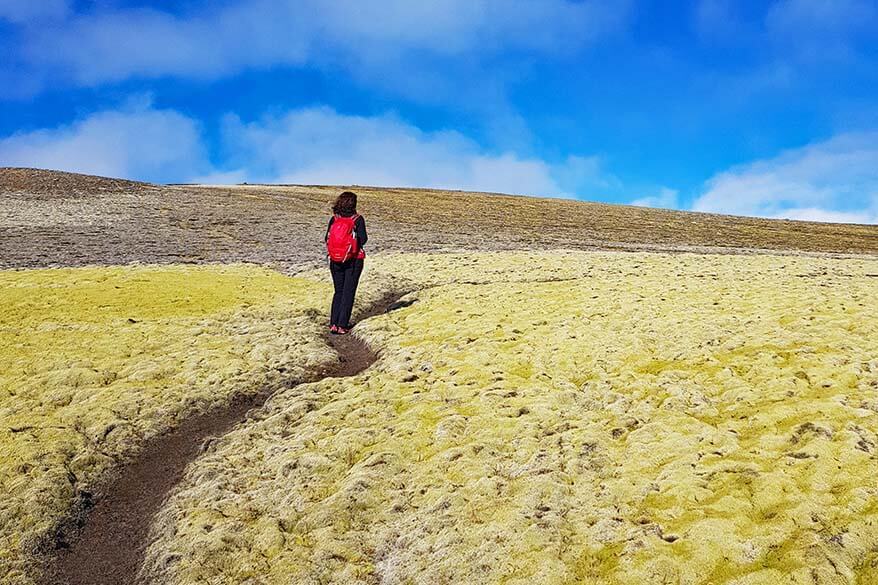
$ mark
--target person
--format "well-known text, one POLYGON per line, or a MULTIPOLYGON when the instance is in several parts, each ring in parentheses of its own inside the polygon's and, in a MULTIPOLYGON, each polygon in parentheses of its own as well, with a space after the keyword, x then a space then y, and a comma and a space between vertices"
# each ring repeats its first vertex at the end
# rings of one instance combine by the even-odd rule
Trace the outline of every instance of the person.
POLYGON ((350 191, 344 191, 337 198, 332 207, 333 214, 329 221, 325 237, 325 241, 329 249, 331 235, 335 239, 353 236, 354 241, 350 251, 350 258, 335 262, 330 256, 329 266, 334 286, 330 315, 330 334, 347 334, 353 326, 350 320, 354 303, 356 291, 364 265, 365 252, 363 248, 368 238, 364 218, 357 213, 357 195, 350 191), (332 229, 336 222, 339 224, 336 231, 332 229), (353 229, 349 229, 352 221, 353 229))

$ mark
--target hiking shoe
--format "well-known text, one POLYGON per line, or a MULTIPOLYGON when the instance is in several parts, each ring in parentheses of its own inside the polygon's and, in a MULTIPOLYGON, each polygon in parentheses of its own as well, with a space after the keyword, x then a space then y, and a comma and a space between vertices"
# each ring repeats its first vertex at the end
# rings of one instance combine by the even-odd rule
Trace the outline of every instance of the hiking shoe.
POLYGON ((350 332, 350 328, 341 327, 337 327, 336 332, 336 334, 342 335, 347 334, 350 332))
POLYGON ((335 325, 331 325, 329 330, 330 334, 338 334, 339 330, 338 332, 339 328, 335 325))

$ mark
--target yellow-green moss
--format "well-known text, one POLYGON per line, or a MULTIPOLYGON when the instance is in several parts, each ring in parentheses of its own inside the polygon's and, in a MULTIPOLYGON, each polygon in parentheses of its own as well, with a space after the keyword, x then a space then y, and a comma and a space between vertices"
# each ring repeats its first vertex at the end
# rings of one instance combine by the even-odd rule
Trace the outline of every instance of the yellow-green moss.
POLYGON ((26 583, 27 553, 69 510, 78 494, 150 437, 160 433, 194 411, 224 402, 236 393, 252 393, 264 386, 302 378, 308 370, 331 360, 333 356, 321 341, 320 323, 328 290, 325 284, 246 265, 60 269, 0 272, 0 494, 0 583, 26 583))
POLYGON ((367 373, 351 379, 325 381, 275 395, 260 419, 234 431, 191 467, 183 486, 161 514, 143 576, 172 583, 541 583, 678 584, 867 583, 878 546, 878 285, 876 261, 686 255, 534 253, 371 258, 372 275, 398 274, 424 289, 412 306, 361 324, 358 334, 380 350, 380 361, 367 373))

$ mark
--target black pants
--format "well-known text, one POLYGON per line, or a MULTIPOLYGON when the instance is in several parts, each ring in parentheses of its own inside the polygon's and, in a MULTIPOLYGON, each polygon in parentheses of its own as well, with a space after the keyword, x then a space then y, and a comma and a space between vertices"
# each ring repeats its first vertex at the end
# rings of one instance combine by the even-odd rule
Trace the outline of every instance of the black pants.
POLYGON ((342 263, 330 262, 330 269, 334 286, 334 294, 332 299, 330 324, 347 328, 349 325, 357 287, 365 262, 361 259, 352 259, 342 263))

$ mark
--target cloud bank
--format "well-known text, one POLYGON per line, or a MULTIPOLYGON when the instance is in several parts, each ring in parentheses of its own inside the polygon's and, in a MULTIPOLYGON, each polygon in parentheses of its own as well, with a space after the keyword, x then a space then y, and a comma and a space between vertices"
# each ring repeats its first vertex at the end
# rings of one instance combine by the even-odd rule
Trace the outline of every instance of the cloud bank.
MULTIPOLYGON (((339 66, 352 71, 395 68, 415 54, 420 62, 436 58, 465 57, 479 61, 503 51, 522 51, 531 54, 549 54, 574 50, 618 29, 628 15, 628 0, 611 5, 595 0, 422 0, 414 3, 406 0, 285 0, 239 0, 229 3, 211 3, 182 15, 150 9, 102 10, 77 16, 57 24, 42 23, 26 30, 23 52, 24 60, 39 70, 50 69, 80 85, 94 85, 137 77, 176 76, 212 80, 249 69, 304 65, 339 66)), ((24 22, 30 5, 14 0, 1 0, 9 5, 5 12, 24 22)), ((61 0, 50 1, 62 6, 61 0)))
MULTIPOLYGON (((604 169, 599 156, 574 156, 552 162, 508 149, 489 149, 456 130, 425 131, 391 113, 374 116, 345 115, 329 107, 303 108, 246 122, 232 113, 221 120, 213 156, 209 156, 207 133, 200 122, 175 110, 155 108, 148 100, 134 100, 119 109, 97 112, 65 125, 0 138, 0 165, 38 167, 159 182, 345 184, 440 188, 600 200, 625 191, 622 181, 604 169)), ((690 205, 693 211, 831 222, 878 223, 878 132, 850 133, 718 173, 705 183, 705 191, 690 205)), ((678 191, 662 186, 631 202, 635 205, 676 209, 685 207, 678 191)))
POLYGON ((645 207, 668 209, 679 209, 680 205, 679 198, 679 191, 665 187, 661 187, 657 194, 643 197, 636 199, 629 204, 631 205, 645 207))
POLYGON ((616 180, 601 171, 598 159, 574 156, 554 164, 508 151, 491 152, 457 131, 426 132, 390 114, 370 117, 343 115, 328 107, 306 108, 246 123, 235 115, 227 115, 220 127, 220 159, 209 163, 205 138, 198 122, 174 110, 160 110, 144 102, 116 110, 98 112, 66 126, 19 134, 0 140, 0 165, 39 167, 160 182, 207 182, 214 183, 269 182, 315 184, 349 184, 443 188, 552 196, 573 196, 582 185, 600 189, 616 180))
POLYGON ((185 176, 197 169, 208 169, 206 151, 202 140, 200 127, 197 122, 175 111, 154 109, 147 103, 132 103, 119 110, 97 112, 73 123, 56 128, 16 134, 0 140, 0 165, 33 167, 62 170, 113 177, 134 178, 149 181, 160 181, 166 178, 185 176))
POLYGON ((745 165, 718 174, 707 182, 708 190, 693 203, 693 210, 732 214, 820 221, 837 221, 857 223, 878 223, 878 132, 843 133, 829 140, 786 152, 774 158, 745 165))
POLYGON ((343 184, 424 187, 568 197, 583 189, 600 189, 616 179, 603 172, 597 159, 573 156, 554 164, 535 158, 524 157, 512 151, 490 152, 459 132, 450 130, 426 132, 391 115, 368 117, 342 115, 327 107, 294 110, 279 118, 264 118, 256 122, 243 123, 235 116, 228 116, 223 124, 223 142, 226 146, 226 166, 238 166, 240 170, 222 170, 223 175, 250 181, 266 181, 290 183, 343 184))

